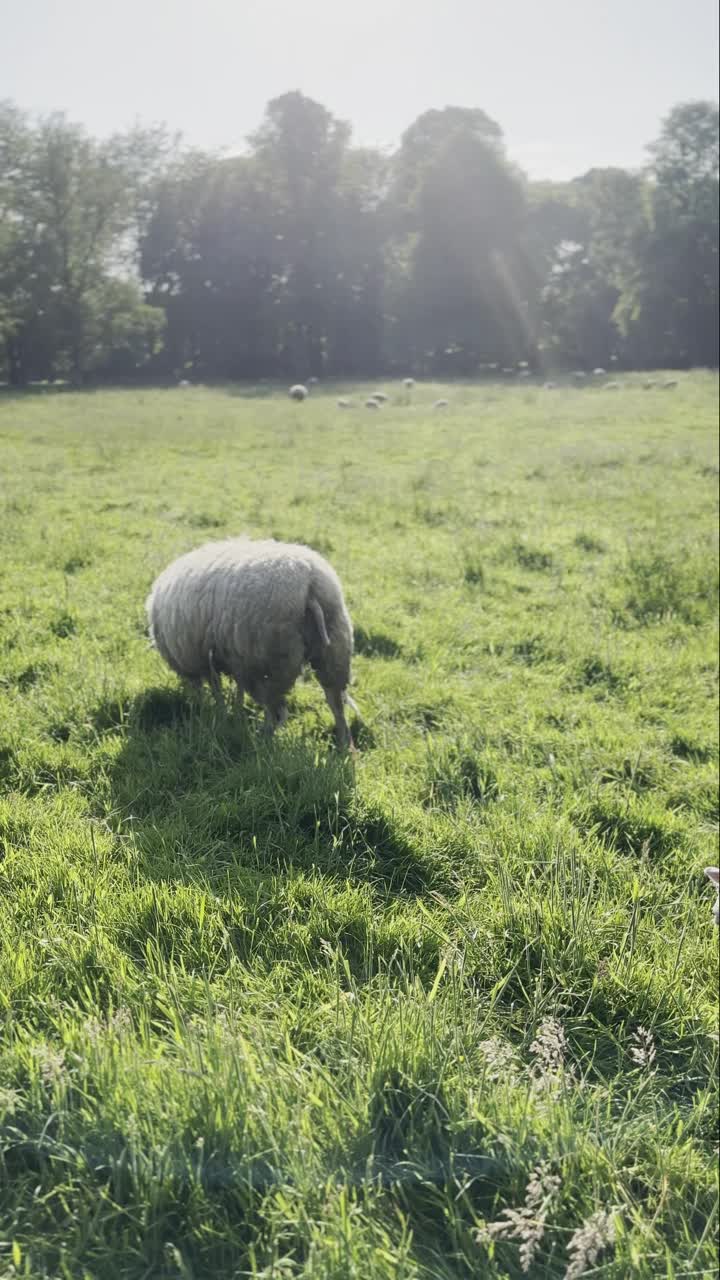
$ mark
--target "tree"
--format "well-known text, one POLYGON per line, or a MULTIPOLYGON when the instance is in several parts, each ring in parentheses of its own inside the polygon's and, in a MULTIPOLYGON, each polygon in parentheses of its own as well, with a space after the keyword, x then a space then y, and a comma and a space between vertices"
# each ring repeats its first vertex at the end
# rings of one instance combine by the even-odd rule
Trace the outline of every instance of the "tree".
POLYGON ((713 103, 693 102, 678 105, 666 118, 659 138, 649 149, 652 157, 646 223, 635 239, 635 269, 629 273, 617 307, 617 318, 636 363, 717 365, 718 352, 718 107, 713 103))
MULTIPOLYGON (((114 331, 106 320, 117 311, 118 296, 122 293, 122 313, 128 318, 132 299, 138 308, 145 307, 138 286, 118 289, 118 280, 131 273, 132 240, 138 185, 127 162, 127 140, 120 138, 100 144, 58 115, 32 125, 20 114, 4 111, 0 117, 0 147, 3 153, 2 226, 0 245, 0 282, 7 363, 11 381, 18 384, 31 377, 66 371, 78 383, 97 360, 100 335, 114 331)), ((132 324, 159 329, 142 310, 132 324)))
POLYGON ((426 112, 405 134, 395 163, 391 194, 391 223, 396 229, 392 260, 405 279, 392 281, 397 337, 394 343, 396 358, 406 366, 441 373, 472 373, 481 362, 506 362, 532 357, 534 346, 530 308, 535 288, 531 261, 525 245, 526 209, 524 185, 505 159, 500 128, 482 112, 449 107, 443 112, 426 112))

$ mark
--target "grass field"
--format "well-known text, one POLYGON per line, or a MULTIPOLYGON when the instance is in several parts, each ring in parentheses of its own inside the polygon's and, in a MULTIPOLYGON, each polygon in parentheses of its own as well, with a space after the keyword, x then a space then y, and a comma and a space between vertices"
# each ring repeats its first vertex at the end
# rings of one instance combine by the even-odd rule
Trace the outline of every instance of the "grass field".
POLYGON ((696 373, 671 393, 642 391, 637 377, 617 391, 477 386, 415 388, 412 404, 338 411, 335 388, 304 403, 230 388, 0 397, 0 1015, 0 1277, 378 1280, 484 1277, 701 1277, 716 1271, 718 958, 705 865, 717 862, 717 377, 696 373), (323 696, 311 677, 295 687, 289 722, 271 745, 203 699, 193 704, 146 642, 143 603, 153 577, 178 552, 241 531, 307 542, 328 556, 342 577, 355 627, 356 762, 338 757, 323 696))

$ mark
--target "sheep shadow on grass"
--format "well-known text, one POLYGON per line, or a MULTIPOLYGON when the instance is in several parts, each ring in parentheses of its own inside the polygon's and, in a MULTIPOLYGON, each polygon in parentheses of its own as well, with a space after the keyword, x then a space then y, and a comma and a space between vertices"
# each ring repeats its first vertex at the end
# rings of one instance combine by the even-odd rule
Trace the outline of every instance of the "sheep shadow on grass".
POLYGON ((110 768, 111 809, 115 826, 132 836, 143 874, 151 879, 201 883, 218 889, 235 878, 300 871, 317 872, 342 882, 357 880, 371 884, 382 895, 412 895, 445 886, 438 881, 438 870, 417 847, 395 812, 365 798, 356 780, 363 763, 335 750, 331 731, 310 735, 297 715, 269 741, 261 731, 261 713, 251 709, 244 718, 217 710, 209 696, 194 697, 178 689, 152 688, 126 704, 99 704, 93 717, 97 731, 122 733, 123 743, 110 768))

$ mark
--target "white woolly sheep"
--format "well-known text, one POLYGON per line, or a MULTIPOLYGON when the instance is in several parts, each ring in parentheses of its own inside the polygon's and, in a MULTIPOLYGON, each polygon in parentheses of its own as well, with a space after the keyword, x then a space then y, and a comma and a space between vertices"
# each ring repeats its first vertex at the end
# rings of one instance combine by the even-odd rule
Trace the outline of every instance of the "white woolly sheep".
POLYGON ((657 385, 656 380, 649 380, 645 381, 643 385, 643 389, 648 390, 653 388, 657 385))
POLYGON ((295 384, 289 389, 289 393, 290 398, 296 401, 303 401, 307 398, 309 393, 307 387, 301 384, 295 384))
POLYGON ((597 377, 606 376, 608 371, 602 367, 596 367, 593 371, 593 375, 597 377))
POLYGON ((365 406, 367 409, 378 410, 381 408, 380 403, 375 397, 371 397, 365 400, 365 406))
POLYGON ((265 709, 265 731, 270 734, 287 719, 286 697, 307 661, 313 668, 334 717, 338 746, 353 748, 345 713, 352 652, 352 627, 337 574, 323 557, 304 545, 241 538, 206 544, 174 561, 156 579, 146 602, 151 641, 172 670, 198 687, 207 680, 218 703, 222 704, 221 675, 231 676, 236 682, 241 707, 245 691, 265 709))
POLYGON ((406 377, 403 381, 403 385, 406 390, 411 390, 415 385, 415 379, 411 377, 406 377))
POLYGON ((383 404, 388 401, 388 394, 382 391, 379 391, 372 394, 370 398, 376 400, 379 404, 383 404))
POLYGON ((447 399, 439 399, 433 404, 432 408, 435 410, 439 410, 447 408, 449 403, 447 399))
POLYGON ((191 385, 190 381, 186 379, 182 379, 178 381, 178 387, 184 389, 189 388, 191 385))
POLYGON ((343 397, 337 399, 337 407, 343 409, 351 407, 353 402, 350 398, 341 398, 343 397))
POLYGON ((661 389, 666 390, 675 389, 678 387, 679 383, 677 379, 671 379, 664 381, 661 385, 661 389))
POLYGON ((612 381, 604 384, 604 390, 615 390, 620 389, 620 383, 616 381, 612 381))
POLYGON ((705 874, 718 891, 715 902, 713 906, 713 915, 716 926, 720 926, 720 868, 716 867, 706 867, 705 874))

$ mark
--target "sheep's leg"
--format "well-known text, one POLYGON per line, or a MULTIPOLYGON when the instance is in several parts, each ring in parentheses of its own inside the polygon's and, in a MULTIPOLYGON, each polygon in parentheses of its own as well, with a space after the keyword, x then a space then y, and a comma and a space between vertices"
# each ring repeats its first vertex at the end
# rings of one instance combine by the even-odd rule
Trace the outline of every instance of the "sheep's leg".
POLYGON ((286 704, 283 700, 281 703, 275 706, 266 705, 265 710, 263 731, 268 737, 272 736, 277 728, 283 726, 288 717, 288 709, 286 704))
POLYGON ((220 676, 215 667, 214 662, 214 653, 211 649, 208 655, 208 663, 209 673, 208 680, 216 705, 221 712, 225 712, 225 705, 222 693, 222 688, 220 676))
POLYGON ((345 703, 342 692, 337 689, 324 687, 325 696, 329 707, 334 717, 337 743, 340 749, 347 749, 354 752, 355 748, 350 730, 345 715, 345 703))

